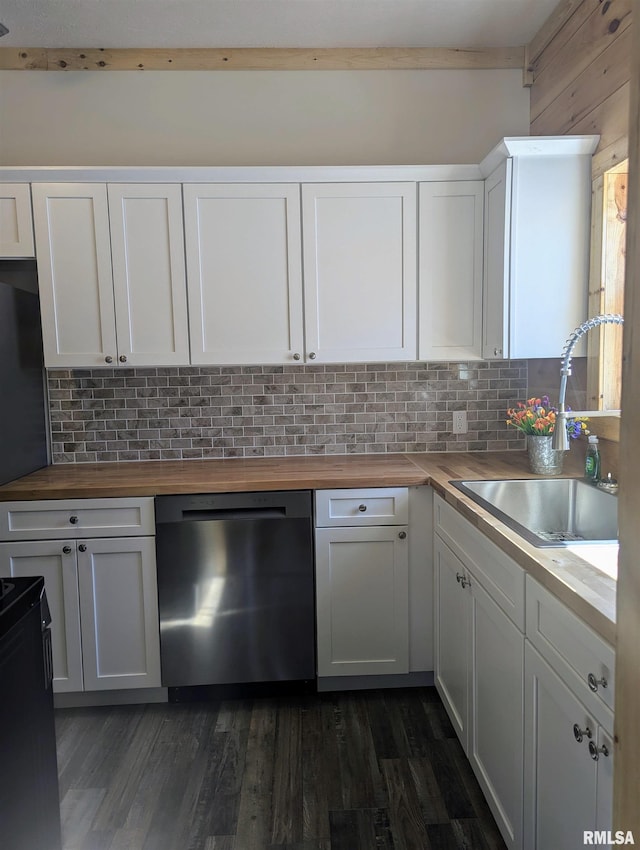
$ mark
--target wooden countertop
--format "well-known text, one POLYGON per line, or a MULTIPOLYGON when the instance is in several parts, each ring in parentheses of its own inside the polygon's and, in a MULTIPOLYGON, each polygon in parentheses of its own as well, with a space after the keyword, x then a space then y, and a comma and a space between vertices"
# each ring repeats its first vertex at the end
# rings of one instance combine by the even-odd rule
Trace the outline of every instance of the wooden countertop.
POLYGON ((122 497, 170 494, 304 489, 410 486, 427 483, 428 477, 424 470, 411 461, 408 455, 378 455, 257 458, 175 461, 153 461, 93 464, 62 464, 48 467, 0 487, 0 500, 122 497))
MULTIPOLYGON (((615 644, 615 616, 616 582, 581 558, 561 547, 542 549, 534 547, 450 484, 450 480, 493 478, 536 478, 529 472, 526 452, 443 453, 225 459, 219 460, 158 461, 92 464, 64 464, 48 467, 0 487, 0 501, 139 496, 153 496, 162 494, 368 487, 388 487, 430 485, 497 545, 584 620, 608 642, 615 644)), ((576 456, 568 453, 564 476, 581 475, 581 469, 576 456)))

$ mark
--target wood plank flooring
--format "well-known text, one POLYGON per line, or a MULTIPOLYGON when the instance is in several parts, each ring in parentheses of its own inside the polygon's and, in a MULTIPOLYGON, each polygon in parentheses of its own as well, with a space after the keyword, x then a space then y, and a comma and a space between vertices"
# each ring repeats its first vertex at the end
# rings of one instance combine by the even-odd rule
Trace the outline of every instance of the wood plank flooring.
POLYGON ((434 688, 419 688, 181 704, 57 710, 56 717, 64 850, 504 850, 504 844, 434 688))

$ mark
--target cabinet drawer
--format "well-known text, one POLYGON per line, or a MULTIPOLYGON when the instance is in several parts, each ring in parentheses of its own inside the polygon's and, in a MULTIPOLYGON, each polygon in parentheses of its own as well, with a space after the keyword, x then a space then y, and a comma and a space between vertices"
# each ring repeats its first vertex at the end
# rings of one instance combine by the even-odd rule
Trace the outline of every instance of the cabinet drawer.
POLYGON ((316 527, 386 525, 406 525, 408 521, 408 488, 376 488, 369 489, 320 490, 315 493, 315 515, 316 527))
POLYGON ((0 540, 20 540, 122 536, 155 535, 153 497, 129 499, 90 499, 0 502, 0 540))
POLYGON ((525 629, 525 571, 437 494, 434 498, 434 525, 435 531, 461 560, 474 572, 492 598, 523 633, 525 629))
MULTIPOLYGON (((604 706, 612 711, 614 706, 614 683, 615 655, 613 647, 606 643, 592 629, 555 597, 530 576, 527 576, 526 593, 526 636, 545 659, 567 683, 589 709, 597 715, 598 709, 604 706), (596 690, 589 686, 589 674, 594 676, 596 690)), ((601 723, 610 718, 607 712, 601 723)))

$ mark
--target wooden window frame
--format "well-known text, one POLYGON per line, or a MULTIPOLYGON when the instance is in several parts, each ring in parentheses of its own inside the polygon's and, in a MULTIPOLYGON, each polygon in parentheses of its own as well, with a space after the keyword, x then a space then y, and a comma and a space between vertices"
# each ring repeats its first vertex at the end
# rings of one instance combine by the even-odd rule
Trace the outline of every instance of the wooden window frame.
MULTIPOLYGON (((625 258, 628 174, 628 159, 594 179, 592 197, 592 229, 589 298, 589 316, 606 313, 623 313, 624 303, 625 258)), ((604 325, 589 333, 587 359, 587 407, 600 410, 619 409, 621 401, 622 347, 622 326, 604 325)), ((617 417, 598 419, 599 435, 619 442, 620 421, 617 417)))

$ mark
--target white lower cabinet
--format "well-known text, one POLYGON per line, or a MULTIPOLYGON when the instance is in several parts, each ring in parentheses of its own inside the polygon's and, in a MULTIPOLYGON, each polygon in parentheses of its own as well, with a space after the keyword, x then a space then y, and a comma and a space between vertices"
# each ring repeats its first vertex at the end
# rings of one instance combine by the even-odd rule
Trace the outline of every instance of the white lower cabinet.
POLYGON ((436 535, 434 548, 435 654, 435 684, 464 751, 468 754, 470 633, 471 599, 470 593, 462 592, 460 576, 465 575, 464 565, 436 535))
POLYGON ((523 570, 437 494, 434 498, 435 685, 509 850, 577 850, 585 845, 585 831, 606 833, 611 830, 613 778, 613 688, 615 677, 615 650, 552 594, 523 570))
POLYGON ((319 677, 405 674, 409 672, 409 587, 408 492, 406 488, 317 491, 315 495, 317 646, 317 671, 319 677))
POLYGON ((535 580, 527 575, 527 632, 525 669, 525 850, 546 850, 549 846, 571 849, 584 847, 584 831, 607 831, 612 829, 613 752, 613 695, 615 671, 614 649, 535 580))
POLYGON ((613 778, 613 746, 611 736, 527 640, 525 655, 526 684, 525 733, 525 808, 524 850, 546 850, 550 848, 577 850, 585 845, 584 832, 588 830, 611 830, 613 778))
POLYGON ((4 515, 0 527, 5 537, 21 534, 12 529, 20 515, 30 519, 23 534, 34 535, 40 516, 49 520, 68 515, 79 534, 76 538, 6 540, 0 543, 0 577, 42 575, 52 618, 54 692, 69 692, 154 687, 160 687, 159 625, 156 578, 155 547, 152 500, 114 500, 80 500, 52 502, 6 503, 0 509, 4 515), (116 536, 118 526, 108 526, 109 511, 118 516, 124 510, 136 515, 130 526, 118 529, 123 536, 116 536), (105 537, 90 537, 92 516, 96 518, 105 537))
POLYGON ((160 664, 158 630, 158 610, 154 537, 114 538, 88 540, 78 544, 78 571, 84 681, 84 690, 98 690, 155 687, 160 687, 160 664))
POLYGON ((316 529, 316 571, 318 676, 349 676, 397 673, 409 673, 408 568, 407 526, 368 526, 316 529))
POLYGON ((495 817, 507 846, 511 848, 519 847, 522 835, 523 765, 523 730, 522 726, 523 698, 524 639, 522 634, 477 581, 473 580, 470 589, 472 601, 471 626, 471 696, 472 714, 469 726, 469 742, 468 757, 495 817))
POLYGON ((439 497, 434 496, 435 654, 435 684, 508 848, 515 850, 522 846, 523 769, 524 571, 439 497))

